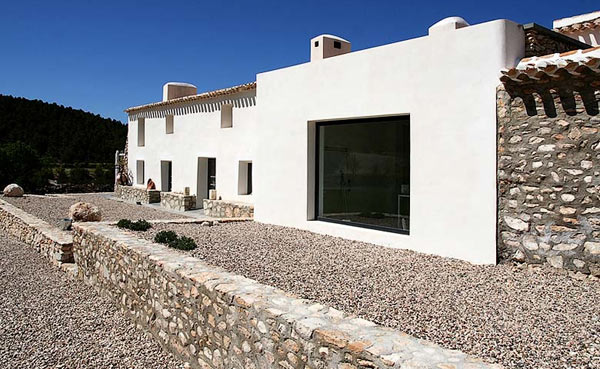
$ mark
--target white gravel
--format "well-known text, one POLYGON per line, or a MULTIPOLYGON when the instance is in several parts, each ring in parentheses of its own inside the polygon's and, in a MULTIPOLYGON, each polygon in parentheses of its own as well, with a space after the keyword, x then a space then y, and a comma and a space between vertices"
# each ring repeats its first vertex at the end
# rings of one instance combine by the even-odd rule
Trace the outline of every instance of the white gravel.
POLYGON ((155 219, 166 219, 189 218, 184 215, 159 210, 140 205, 113 200, 98 194, 74 194, 67 197, 45 196, 31 196, 27 195, 21 198, 11 197, 2 197, 2 199, 47 222, 53 225, 58 225, 58 220, 67 217, 70 206, 79 201, 92 203, 96 205, 100 208, 102 215, 102 221, 117 221, 123 218, 133 220, 144 219, 148 220, 155 219))
POLYGON ((397 328, 409 334, 436 342, 447 348, 456 349, 503 364, 508 368, 554 369, 563 368, 600 368, 600 281, 579 281, 548 267, 530 269, 512 265, 478 266, 466 262, 408 251, 385 248, 289 228, 246 222, 205 227, 195 224, 176 225, 159 224, 141 235, 151 240, 158 230, 169 229, 194 238, 200 247, 191 253, 230 271, 360 316, 386 326, 397 328))
POLYGON ((166 368, 183 368, 183 364, 161 349, 158 343, 144 332, 137 330, 131 320, 126 317, 107 299, 100 296, 80 281, 73 280, 51 265, 29 246, 15 240, 4 233, 0 233, 0 368, 166 368))

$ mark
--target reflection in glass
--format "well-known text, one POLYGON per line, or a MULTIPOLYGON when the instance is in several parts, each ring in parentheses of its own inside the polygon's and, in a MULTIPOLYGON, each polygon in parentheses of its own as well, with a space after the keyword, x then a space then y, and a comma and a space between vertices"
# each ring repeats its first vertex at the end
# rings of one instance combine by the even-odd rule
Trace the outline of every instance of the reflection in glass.
POLYGON ((409 229, 410 191, 410 140, 409 117, 395 117, 393 118, 364 120, 339 123, 319 123, 318 128, 318 184, 318 218, 328 220, 378 228, 384 228, 407 233, 409 229))

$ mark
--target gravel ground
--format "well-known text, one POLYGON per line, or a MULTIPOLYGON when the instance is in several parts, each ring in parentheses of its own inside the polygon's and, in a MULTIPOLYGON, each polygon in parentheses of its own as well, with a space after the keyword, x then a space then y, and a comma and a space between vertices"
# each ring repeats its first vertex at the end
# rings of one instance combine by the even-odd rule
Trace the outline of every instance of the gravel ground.
POLYGON ((504 364, 506 368, 600 368, 600 282, 588 280, 579 281, 548 267, 525 268, 512 265, 478 266, 466 262, 408 251, 390 249, 289 228, 246 222, 213 226, 160 224, 141 235, 151 240, 158 230, 169 229, 194 238, 199 246, 192 254, 230 271, 360 316, 386 326, 397 328, 414 336, 436 342, 447 348, 458 349, 490 361, 504 364))
POLYGON ((0 367, 5 368, 171 368, 183 368, 183 364, 171 355, 162 350, 158 343, 144 332, 135 329, 134 324, 126 317, 107 299, 99 295, 80 281, 73 280, 51 265, 29 246, 17 241, 6 234, 0 233, 0 367))
POLYGON ((163 211, 129 203, 108 199, 100 195, 92 194, 73 194, 68 197, 42 196, 25 196, 20 198, 8 197, 2 197, 2 199, 51 224, 58 226, 58 220, 67 217, 70 206, 79 201, 92 203, 100 207, 103 221, 117 221, 124 218, 133 220, 142 219, 168 219, 187 218, 186 216, 163 211))

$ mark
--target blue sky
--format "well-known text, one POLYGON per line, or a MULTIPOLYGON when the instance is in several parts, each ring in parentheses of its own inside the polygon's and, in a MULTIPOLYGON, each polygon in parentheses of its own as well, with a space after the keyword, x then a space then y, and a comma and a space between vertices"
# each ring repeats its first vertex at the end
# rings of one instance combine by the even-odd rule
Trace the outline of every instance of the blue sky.
POLYGON ((13 1, 3 0, 0 5, 0 93, 53 102, 125 121, 123 110, 127 107, 160 100, 164 82, 179 81, 194 83, 201 92, 254 81, 256 73, 309 61, 309 39, 321 33, 335 34, 351 41, 353 51, 425 35, 429 26, 447 16, 460 15, 472 24, 503 18, 522 23, 534 22, 550 28, 554 19, 600 9, 599 0, 499 1, 337 1, 165 1, 13 1))

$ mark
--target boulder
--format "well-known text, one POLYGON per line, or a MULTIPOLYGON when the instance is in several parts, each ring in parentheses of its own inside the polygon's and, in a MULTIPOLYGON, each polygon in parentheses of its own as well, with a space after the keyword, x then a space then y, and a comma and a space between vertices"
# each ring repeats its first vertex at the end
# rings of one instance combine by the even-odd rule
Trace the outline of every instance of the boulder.
POLYGON ((18 185, 13 183, 6 186, 3 191, 4 196, 9 197, 22 197, 24 193, 24 192, 23 188, 18 185))
POLYGON ((69 217, 75 222, 84 222, 101 221, 101 212, 99 208, 95 205, 88 203, 81 202, 77 202, 70 207, 69 212, 69 217))

